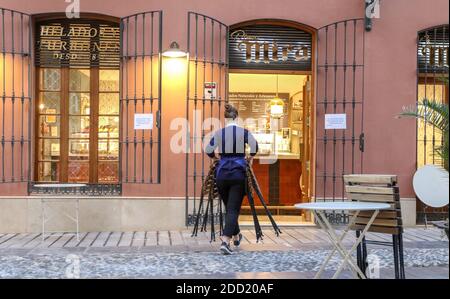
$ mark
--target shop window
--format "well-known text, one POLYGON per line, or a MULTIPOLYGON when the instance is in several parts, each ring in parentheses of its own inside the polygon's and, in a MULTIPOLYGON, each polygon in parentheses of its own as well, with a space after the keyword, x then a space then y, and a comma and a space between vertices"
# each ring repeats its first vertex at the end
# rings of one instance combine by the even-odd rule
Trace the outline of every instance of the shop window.
MULTIPOLYGON (((418 41, 418 77, 417 100, 419 103, 425 99, 439 103, 448 103, 449 96, 448 93, 448 59, 449 27, 446 25, 429 29, 419 32, 418 41)), ((417 126, 417 168, 427 164, 443 165, 443 161, 435 149, 443 144, 443 136, 440 131, 428 123, 418 119, 417 126)))
POLYGON ((36 59, 38 82, 37 136, 36 149, 37 153, 36 174, 35 180, 39 182, 107 183, 119 183, 119 80, 120 32, 118 24, 93 21, 79 20, 73 22, 69 20, 43 21, 37 24, 36 59))
MULTIPOLYGON (((417 57, 418 69, 417 103, 421 103, 425 99, 432 102, 449 104, 449 91, 448 78, 449 64, 448 60, 449 52, 449 25, 442 25, 418 32, 417 57)), ((444 141, 444 137, 441 131, 429 123, 422 120, 417 120, 417 139, 416 143, 417 153, 417 168, 430 164, 444 166, 444 161, 438 153, 436 149, 442 146, 444 141)), ((434 208, 428 207, 417 199, 417 222, 422 223, 427 220, 440 220, 448 217, 448 208, 434 208)))

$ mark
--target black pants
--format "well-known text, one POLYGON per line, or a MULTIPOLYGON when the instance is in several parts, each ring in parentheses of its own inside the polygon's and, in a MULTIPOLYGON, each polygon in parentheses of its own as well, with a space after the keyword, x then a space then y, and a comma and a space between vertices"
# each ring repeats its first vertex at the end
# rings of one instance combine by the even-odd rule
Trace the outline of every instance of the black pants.
POLYGON ((231 238, 233 236, 239 234, 240 230, 238 222, 238 219, 244 195, 245 195, 245 180, 222 180, 218 179, 217 184, 219 193, 225 205, 226 209, 225 226, 223 234, 226 236, 231 238))

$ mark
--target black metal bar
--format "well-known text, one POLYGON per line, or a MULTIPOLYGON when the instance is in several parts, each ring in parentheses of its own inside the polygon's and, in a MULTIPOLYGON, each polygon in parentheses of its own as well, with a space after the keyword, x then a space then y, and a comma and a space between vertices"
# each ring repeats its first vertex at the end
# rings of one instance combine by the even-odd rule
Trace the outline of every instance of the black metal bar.
POLYGON ((401 232, 398 236, 399 248, 399 255, 400 277, 401 279, 405 279, 406 277, 405 273, 404 258, 404 252, 403 239, 403 235, 401 232))
MULTIPOLYGON (((361 135, 364 136, 364 108, 365 88, 365 38, 366 30, 363 30, 362 33, 362 62, 363 67, 362 72, 362 87, 361 85, 362 92, 361 96, 362 100, 361 122, 360 127, 361 125, 361 135)), ((361 173, 364 173, 364 146, 362 146, 360 161, 361 165, 361 170, 360 168, 361 173)))
MULTIPOLYGON (((152 11, 151 16, 151 35, 150 40, 151 38, 150 53, 150 70, 151 68, 150 77, 150 95, 152 99, 154 99, 153 90, 153 66, 154 44, 154 14, 152 11)), ((153 129, 150 133, 150 141, 151 139, 150 146, 150 181, 152 181, 153 175, 152 171, 153 169, 153 140, 154 142, 153 135, 153 129)), ((153 112, 154 102, 154 100, 150 100, 150 111, 153 112)), ((143 53, 144 57, 145 53, 143 53)), ((159 98, 159 93, 158 96, 159 98)))
MULTIPOLYGON (((137 56, 136 58, 137 52, 137 37, 138 19, 138 15, 134 15, 134 60, 133 58, 134 65, 134 98, 133 96, 134 104, 134 114, 137 114, 137 101, 138 103, 137 94, 137 56)), ((133 182, 137 182, 137 133, 135 129, 133 131, 133 148, 134 152, 133 159, 133 182)))
POLYGON ((230 27, 226 26, 228 27, 225 27, 226 31, 226 35, 225 56, 225 68, 226 68, 224 73, 225 79, 225 92, 224 90, 225 96, 225 100, 228 104, 229 83, 229 79, 228 70, 230 63, 229 61, 230 59, 228 54, 230 50, 230 42, 229 44, 230 36, 230 27))
POLYGON ((214 218, 214 203, 213 201, 214 197, 213 192, 214 194, 214 187, 211 187, 210 193, 211 193, 210 207, 211 213, 210 221, 211 229, 211 242, 214 242, 215 240, 215 235, 214 218))
POLYGON ((362 242, 362 272, 365 273, 366 273, 367 265, 368 261, 367 260, 368 255, 367 248, 367 243, 365 237, 363 237, 362 242))
POLYGON ((158 79, 158 99, 159 97, 158 106, 159 114, 158 118, 159 122, 158 133, 158 157, 157 176, 158 174, 157 182, 160 183, 161 181, 161 167, 162 133, 162 123, 161 125, 162 119, 162 54, 163 48, 162 50, 163 32, 163 13, 161 10, 159 13, 159 37, 158 41, 159 53, 159 63, 158 70, 159 74, 158 79))
POLYGON ((28 92, 27 96, 28 106, 28 133, 27 137, 28 145, 28 174, 27 176, 28 184, 29 186, 31 181, 32 175, 32 145, 31 140, 32 134, 31 129, 32 131, 32 123, 31 121, 33 113, 33 108, 31 96, 32 92, 32 83, 31 85, 32 77, 32 41, 31 18, 28 14, 28 47, 27 52, 29 53, 27 58, 28 60, 28 92))
MULTIPOLYGON (((328 100, 327 95, 328 97, 328 92, 327 94, 328 88, 328 34, 329 28, 328 25, 325 29, 326 33, 325 42, 325 65, 327 65, 325 68, 325 77, 324 82, 325 82, 324 86, 325 90, 324 97, 324 115, 327 114, 328 100)), ((323 185, 323 199, 326 200, 326 192, 327 170, 327 132, 325 128, 324 129, 324 135, 323 139, 324 145, 324 151, 323 155, 324 159, 323 185)))
MULTIPOLYGON (((335 201, 336 185, 336 130, 333 130, 333 179, 332 177, 333 185, 333 196, 332 194, 333 201, 335 201)), ((333 113, 336 113, 337 111, 336 95, 337 91, 337 69, 338 68, 334 67, 334 81, 333 108, 333 113)), ((337 62, 337 40, 338 24, 334 24, 334 63, 336 66, 337 62)))
POLYGON ((11 29, 12 63, 12 74, 11 78, 12 84, 11 89, 12 87, 11 93, 12 97, 11 98, 11 181, 14 182, 15 178, 14 171, 15 173, 14 161, 15 133, 15 103, 16 99, 15 88, 15 43, 14 35, 15 37, 14 26, 14 12, 11 11, 11 29))
POLYGON ((6 102, 5 104, 6 98, 6 55, 5 50, 6 52, 5 45, 5 11, 6 10, 2 9, 2 47, 3 69, 3 84, 2 107, 2 137, 1 141, 2 149, 2 182, 5 182, 5 116, 6 102))
POLYGON ((355 112, 356 104, 355 106, 356 96, 356 70, 355 66, 356 62, 356 28, 357 22, 355 19, 353 22, 353 74, 353 78, 352 105, 352 168, 351 172, 354 173, 355 171, 355 118, 355 112))
MULTIPOLYGON (((211 59, 213 63, 210 64, 211 70, 211 78, 210 82, 214 82, 214 36, 214 21, 211 20, 211 59)), ((210 121, 211 119, 210 128, 210 132, 214 131, 213 130, 213 124, 212 120, 213 118, 213 114, 214 104, 212 94, 209 100, 210 100, 210 121)), ((210 164, 212 163, 212 160, 209 160, 210 164)), ((216 88, 216 93, 217 91, 217 86, 216 88)))
POLYGON ((394 264, 395 274, 395 278, 398 279, 400 278, 399 269, 399 257, 398 242, 397 235, 392 235, 393 243, 394 264))
MULTIPOLYGON (((206 49, 207 32, 206 25, 207 19, 204 15, 203 18, 203 71, 202 88, 202 92, 203 90, 205 85, 206 79, 207 62, 206 61, 207 54, 206 49)), ((206 103, 205 94, 203 91, 202 98, 202 110, 201 117, 202 115, 201 136, 201 144, 203 144, 205 136, 205 132, 203 124, 205 123, 205 109, 206 103)), ((201 181, 204 181, 205 177, 205 155, 202 155, 201 160, 201 181)))
MULTIPOLYGON (((21 105, 20 138, 20 181, 24 181, 23 163, 24 157, 23 158, 24 152, 24 100, 25 102, 24 95, 24 59, 25 58, 21 57, 21 92, 20 101, 21 105)), ((23 40, 24 36, 23 19, 23 14, 20 14, 20 48, 22 53, 23 51, 23 40)))
MULTIPOLYGON (((129 170, 129 136, 129 85, 128 87, 129 83, 128 84, 129 78, 129 72, 128 61, 124 61, 126 62, 122 62, 125 64, 126 74, 125 80, 126 80, 125 98, 126 112, 126 140, 125 138, 126 153, 125 157, 126 163, 126 169, 125 182, 129 182, 129 174, 128 176, 129 170)), ((127 57, 129 54, 129 18, 126 18, 126 46, 125 44, 126 52, 127 57)))
MULTIPOLYGON (((435 134, 436 136, 436 130, 435 126, 432 126, 432 149, 433 147, 432 156, 432 164, 434 164, 436 163, 435 158, 435 150, 434 150, 436 147, 436 139, 435 134)), ((433 67, 432 69, 432 73, 433 87, 432 85, 433 90, 432 91, 433 95, 432 100, 434 103, 436 100, 436 67, 433 67)), ((435 40, 436 42, 437 29, 436 27, 433 31, 434 42, 435 40)), ((435 49, 432 50, 435 51, 435 49)))
MULTIPOLYGON (((344 113, 346 113, 346 103, 347 105, 346 96, 346 88, 347 66, 347 26, 348 22, 346 20, 344 23, 344 44, 343 59, 343 63, 345 67, 343 69, 343 97, 342 104, 344 113)), ((345 199, 345 189, 344 185, 345 185, 343 178, 346 172, 345 171, 345 160, 346 154, 345 150, 346 140, 346 130, 342 130, 342 168, 341 177, 342 175, 341 186, 342 190, 341 197, 345 199)))
MULTIPOLYGON (((189 160, 190 144, 189 139, 190 141, 190 136, 189 127, 186 130, 186 136, 185 161, 186 165, 185 166, 185 173, 186 177, 185 182, 185 225, 188 226, 189 224, 189 179, 188 181, 189 173, 189 160)), ((186 95, 186 116, 187 124, 189 124, 189 113, 190 83, 190 31, 191 17, 188 13, 187 22, 187 62, 188 60, 187 67, 187 77, 186 82, 187 80, 186 95)), ((193 215, 195 215, 195 204, 194 209, 193 215)))
MULTIPOLYGON (((145 36, 146 38, 145 31, 145 14, 143 14, 142 17, 143 28, 142 31, 142 54, 141 58, 142 68, 142 98, 141 96, 142 104, 142 113, 145 113, 145 59, 145 36)), ((142 150, 141 155, 141 162, 142 166, 141 171, 141 183, 145 183, 145 132, 146 131, 142 130, 141 135, 141 146, 142 150)))
MULTIPOLYGON (((218 55, 219 55, 218 59, 219 75, 219 79, 217 89, 218 112, 219 122, 221 119, 222 115, 221 106, 223 99, 222 94, 223 90, 222 85, 222 76, 224 65, 223 67, 222 60, 222 26, 220 25, 218 26, 219 30, 219 51, 218 55)), ((221 227, 223 225, 222 223, 222 219, 220 219, 221 223, 221 227)), ((220 204, 220 209, 222 212, 222 207, 220 204)), ((228 43, 228 39, 224 42, 228 43)))
MULTIPOLYGON (((197 120, 198 98, 198 69, 199 65, 198 54, 198 16, 199 15, 195 14, 195 72, 194 103, 194 107, 193 120, 194 124, 193 131, 194 160, 193 175, 194 175, 193 184, 194 208, 196 204, 197 176, 197 154, 196 156, 197 144, 197 120)), ((203 205, 201 208, 201 213, 203 213, 203 205)))
MULTIPOLYGON (((424 124, 424 138, 423 136, 424 144, 424 151, 423 162, 425 166, 427 163, 427 154, 426 156, 427 150, 427 120, 426 118, 423 120, 424 124)), ((427 86, 428 76, 428 59, 425 59, 425 76, 424 93, 424 97, 427 98, 427 94, 428 90, 427 86)), ((428 32, 426 32, 426 36, 428 37, 428 32)), ((425 106, 425 113, 427 108, 425 106)), ((431 55, 431 52, 430 54, 427 55, 431 55)))
MULTIPOLYGON (((357 265, 360 270, 364 273, 363 269, 364 265, 363 267, 362 249, 362 243, 358 244, 356 249, 357 261, 357 265)), ((360 236, 360 233, 362 233, 358 230, 356 230, 356 238, 357 240, 360 236)), ((360 278, 361 278, 359 274, 358 276, 360 278)))
POLYGON ((123 173, 123 167, 122 163, 123 155, 122 150, 123 152, 123 145, 122 141, 123 135, 123 111, 124 111, 123 107, 124 103, 123 98, 123 93, 124 73, 125 61, 123 58, 124 53, 123 52, 123 43, 124 23, 121 19, 120 26, 120 35, 119 39, 121 60, 120 67, 120 73, 119 96, 119 182, 122 182, 123 178, 122 171, 123 173))

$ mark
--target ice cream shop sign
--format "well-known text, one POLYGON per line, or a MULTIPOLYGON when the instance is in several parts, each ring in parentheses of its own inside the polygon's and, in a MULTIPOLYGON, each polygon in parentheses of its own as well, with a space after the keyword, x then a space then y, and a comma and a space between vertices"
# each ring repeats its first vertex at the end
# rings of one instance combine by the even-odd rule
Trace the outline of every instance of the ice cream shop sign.
POLYGON ((287 45, 280 47, 278 46, 277 42, 270 42, 258 39, 256 36, 249 36, 244 30, 236 30, 230 36, 238 41, 237 46, 238 50, 245 52, 246 62, 253 62, 251 61, 259 62, 261 61, 267 64, 271 61, 280 61, 278 60, 287 61, 289 58, 289 53, 293 52, 296 61, 305 60, 309 59, 308 46, 299 46, 287 45))
POLYGON ((55 66, 70 66, 83 67, 94 66, 115 67, 119 65, 120 51, 120 30, 119 25, 113 24, 96 22, 90 23, 75 23, 64 20, 38 24, 37 32, 39 33, 36 42, 36 63, 40 66, 44 66, 48 67, 55 66))
POLYGON ((264 24, 258 24, 235 29, 231 31, 229 40, 230 50, 230 68, 254 68, 258 65, 268 68, 280 69, 287 68, 292 69, 309 70, 311 62, 311 43, 312 41, 311 34, 305 31, 295 28, 276 25, 264 24))

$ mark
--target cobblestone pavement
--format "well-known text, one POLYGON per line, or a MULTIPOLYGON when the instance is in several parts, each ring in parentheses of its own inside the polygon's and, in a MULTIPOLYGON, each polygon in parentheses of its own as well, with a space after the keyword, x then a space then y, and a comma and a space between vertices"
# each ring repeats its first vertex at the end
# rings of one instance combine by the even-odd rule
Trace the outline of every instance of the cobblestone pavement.
MULTIPOLYGON (((312 278, 331 248, 319 234, 311 234, 310 240, 290 238, 286 235, 276 241, 256 244, 251 241, 251 235, 246 231, 247 241, 231 256, 222 256, 218 251, 218 242, 213 243, 205 242, 206 239, 186 239, 178 243, 171 241, 162 245, 153 245, 145 246, 147 241, 141 242, 139 246, 133 246, 134 240, 127 242, 128 246, 95 246, 99 235, 88 242, 81 240, 76 243, 86 246, 52 246, 46 241, 37 241, 29 235, 17 236, 9 239, 19 238, 15 243, 8 241, 0 242, 0 278, 210 278, 312 278), (33 242, 38 242, 32 246, 25 246, 33 242)), ((448 240, 440 238, 435 230, 422 234, 410 230, 410 238, 405 244, 405 262, 407 278, 441 278, 448 279, 449 259, 448 240)), ((379 265, 381 278, 393 278, 393 260, 392 251, 389 247, 369 246, 370 259, 379 265)), ((339 264, 340 259, 336 254, 325 274, 326 278, 339 264)), ((341 278, 353 278, 348 270, 342 274, 341 278)), ((104 238, 100 243, 107 244, 108 240, 104 238)), ((51 244, 57 244, 59 239, 54 239, 51 244)), ((300 229, 302 235, 307 232, 300 229)))
MULTIPOLYGON (((196 275, 206 275, 217 276, 234 273, 265 272, 271 273, 288 272, 313 272, 317 271, 329 250, 291 250, 287 251, 241 251, 231 256, 223 256, 217 252, 149 252, 121 253, 117 252, 91 253, 82 252, 65 254, 61 252, 20 255, 0 255, 0 278, 65 278, 68 271, 76 271, 80 278, 115 278, 170 277, 196 275)), ((431 248, 427 249, 407 248, 405 252, 405 266, 409 268, 438 267, 448 267, 448 248, 431 248)), ((393 269, 392 251, 388 249, 373 249, 369 251, 370 256, 377 259, 381 269, 393 269)), ((335 256, 327 270, 335 270, 339 264, 340 259, 335 256)))

